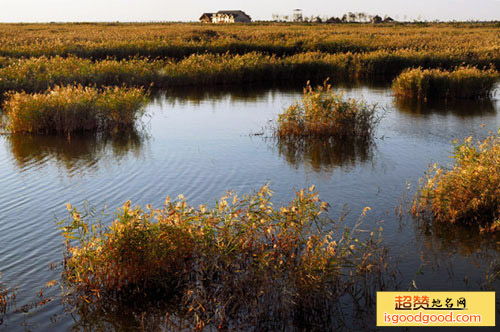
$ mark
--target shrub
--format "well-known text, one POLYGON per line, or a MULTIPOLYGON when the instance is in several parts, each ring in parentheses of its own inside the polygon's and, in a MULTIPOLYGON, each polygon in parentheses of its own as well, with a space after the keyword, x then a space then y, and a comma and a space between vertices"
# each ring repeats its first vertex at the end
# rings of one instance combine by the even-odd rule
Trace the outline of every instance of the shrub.
POLYGON ((445 169, 434 164, 423 179, 413 203, 412 211, 414 215, 421 217, 430 216, 434 221, 454 224, 458 223, 480 228, 483 231, 500 231, 500 135, 488 137, 477 145, 472 144, 472 137, 465 139, 463 143, 455 145, 454 163, 451 169, 445 169))
POLYGON ((345 137, 365 139, 371 138, 375 126, 378 121, 375 112, 375 106, 369 106, 362 102, 359 102, 353 99, 344 100, 342 95, 334 92, 330 84, 325 81, 323 85, 313 89, 308 82, 303 94, 302 100, 292 105, 283 113, 278 116, 277 127, 276 132, 278 137, 295 136, 300 136, 319 137, 324 136, 345 137))
POLYGON ((173 315, 187 320, 193 328, 201 329, 206 326, 217 326, 223 329, 270 328, 280 324, 287 326, 300 316, 303 321, 331 321, 334 317, 331 311, 341 296, 349 294, 362 301, 367 300, 382 267, 383 252, 373 235, 362 241, 356 238, 356 229, 342 231, 337 224, 326 216, 327 203, 321 202, 313 187, 297 192, 294 200, 286 206, 275 208, 271 201, 271 192, 264 186, 254 195, 239 197, 231 193, 219 200, 213 209, 202 205, 197 208, 188 206, 183 196, 172 202, 168 197, 162 209, 132 207, 128 201, 119 212, 110 228, 99 223, 89 224, 81 214, 69 205, 70 219, 62 228, 66 241, 65 280, 87 302, 125 301, 132 294, 139 294, 143 301, 155 296, 166 302, 176 303, 173 315))
POLYGON ((486 70, 481 70, 474 67, 460 67, 450 71, 439 69, 425 69, 419 68, 406 70, 397 77, 393 83, 393 89, 396 96, 400 98, 419 99, 423 100, 436 98, 449 99, 456 99, 461 98, 466 99, 483 98, 488 96, 499 76, 497 71, 492 69, 486 70))
POLYGON ((23 92, 10 92, 2 106, 5 113, 6 128, 13 133, 64 133, 68 134, 73 132, 91 130, 107 130, 133 128, 141 110, 146 101, 144 89, 111 87, 101 89, 79 86, 56 86, 44 93, 30 94, 23 92))

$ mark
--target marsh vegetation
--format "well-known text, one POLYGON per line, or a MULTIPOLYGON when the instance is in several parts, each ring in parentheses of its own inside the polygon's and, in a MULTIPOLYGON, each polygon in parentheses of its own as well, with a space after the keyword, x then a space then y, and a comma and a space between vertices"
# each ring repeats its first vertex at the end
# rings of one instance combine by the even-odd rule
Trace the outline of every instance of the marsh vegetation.
POLYGON ((499 135, 493 135, 474 145, 471 137, 467 138, 461 143, 456 142, 453 158, 454 162, 450 170, 436 164, 432 165, 422 180, 421 184, 413 203, 412 211, 416 216, 424 218, 429 217, 436 222, 455 224, 464 224, 483 232, 497 232, 500 228, 500 203, 498 199, 500 184, 500 139, 499 135))
POLYGON ((495 69, 483 70, 473 67, 460 67, 450 71, 439 69, 426 69, 418 68, 405 70, 393 81, 393 89, 395 94, 398 98, 409 99, 419 99, 423 100, 432 99, 476 99, 489 97, 495 84, 499 77, 499 73, 495 69))
MULTIPOLYGON (((203 205, 196 208, 188 205, 183 195, 174 200, 167 198, 161 209, 133 207, 129 201, 120 210, 110 228, 98 223, 91 223, 78 211, 69 205, 70 219, 61 222, 67 246, 65 262, 65 280, 85 301, 102 302, 138 295, 149 299, 159 297, 177 304, 176 311, 171 314, 185 318, 191 327, 200 330, 208 326, 235 329, 255 327, 276 328, 301 324, 314 328, 334 326, 336 321, 334 315, 340 297, 347 295, 363 303, 373 298, 374 290, 384 286, 382 274, 385 268, 384 251, 376 231, 367 237, 359 233, 359 224, 351 230, 342 226, 342 219, 333 222, 326 214, 328 203, 320 201, 313 187, 296 192, 295 198, 287 205, 276 207, 271 203, 271 192, 266 186, 254 194, 240 197, 231 193, 217 201, 214 208, 203 205)), ((361 220, 370 208, 365 208, 361 220)))
MULTIPOLYGON (((93 215, 69 207, 70 217, 60 225, 65 239, 63 282, 69 311, 76 314, 75 328, 102 330, 114 328, 171 329, 240 329, 283 330, 287 328, 329 330, 360 322, 374 306, 374 291, 387 287, 387 257, 376 220, 365 233, 353 218, 333 218, 314 189, 298 191, 290 204, 271 203, 271 191, 266 187, 243 198, 231 192, 216 203, 194 207, 181 196, 162 205, 158 198, 169 193, 187 192, 198 204, 230 187, 252 191, 252 186, 271 180, 281 194, 318 182, 333 205, 347 203, 365 216, 365 202, 375 202, 377 220, 386 220, 391 233, 384 241, 408 258, 405 276, 412 275, 428 243, 437 238, 446 238, 438 251, 447 251, 447 236, 465 239, 473 228, 484 232, 478 235, 486 243, 499 228, 500 209, 497 201, 499 138, 495 135, 475 146, 470 139, 456 146, 453 167, 432 166, 418 190, 413 207, 414 215, 424 220, 429 242, 413 241, 407 233, 398 233, 389 214, 402 183, 433 158, 441 158, 450 137, 459 137, 473 126, 497 124, 495 103, 488 98, 500 70, 499 27, 492 24, 362 25, 257 24, 208 26, 196 24, 109 24, 0 24, 0 85, 3 125, 11 133, 0 137, 0 168, 5 174, 0 209, 6 216, 0 224, 0 238, 11 254, 2 256, 0 262, 17 278, 44 259, 60 260, 59 236, 47 222, 64 201, 82 202, 85 198, 115 207, 128 199, 141 200, 142 208, 127 202, 113 220, 96 221, 93 215), (340 83, 393 82, 397 104, 388 124, 380 130, 377 110, 358 96, 367 91, 378 102, 394 101, 388 86, 355 90, 351 99, 336 91, 340 83), (143 149, 144 135, 135 126, 149 95, 157 96, 150 108, 165 108, 150 117, 156 141, 148 158, 134 156, 143 149), (278 117, 271 148, 246 136, 273 117, 278 117), (251 85, 302 86, 310 79, 301 96, 292 91, 251 96, 251 85), (482 98, 486 106, 481 108, 471 99, 470 109, 448 110, 453 100, 482 98), (76 169, 96 169, 89 177, 59 178, 60 169, 71 173, 76 169), (354 318, 344 315, 345 305, 362 313, 354 318), (239 94, 219 93, 231 85, 240 89, 239 94), (107 157, 111 162, 97 170, 96 165, 107 157), (209 89, 217 90, 216 98, 203 94, 209 89), (290 105, 281 115, 276 114, 283 105, 290 105), (446 106, 431 103, 445 99, 446 106), (161 208, 144 205, 149 200, 161 208), (408 102, 419 106, 398 107, 408 102), (453 232, 444 231, 453 223, 453 232), (329 76, 331 80, 315 87, 329 76), (131 153, 135 158, 121 158, 131 153)), ((439 282, 440 272, 427 270, 426 279, 435 285, 449 286, 448 280, 439 282)), ((41 323, 42 329, 68 328, 68 316, 59 322, 41 323)), ((0 315, 7 310, 8 293, 0 290, 0 315)), ((24 279, 24 292, 29 292, 34 279, 24 279)), ((458 261, 472 271, 477 262, 458 261)), ((34 272, 41 281, 48 272, 34 272)))
POLYGON ((309 83, 304 89, 302 100, 292 105, 278 116, 276 128, 276 135, 281 138, 289 136, 294 137, 329 137, 357 139, 360 140, 370 140, 378 120, 375 106, 370 106, 363 102, 352 99, 345 100, 342 95, 337 93, 332 90, 332 86, 326 80, 323 84, 313 89, 309 83))
POLYGON ((70 134, 76 132, 95 130, 116 130, 133 129, 136 121, 140 116, 140 112, 147 100, 144 90, 136 88, 107 87, 102 89, 80 86, 56 86, 44 93, 29 94, 24 92, 13 92, 6 95, 6 99, 2 106, 5 112, 5 127, 12 133, 59 133, 70 134))

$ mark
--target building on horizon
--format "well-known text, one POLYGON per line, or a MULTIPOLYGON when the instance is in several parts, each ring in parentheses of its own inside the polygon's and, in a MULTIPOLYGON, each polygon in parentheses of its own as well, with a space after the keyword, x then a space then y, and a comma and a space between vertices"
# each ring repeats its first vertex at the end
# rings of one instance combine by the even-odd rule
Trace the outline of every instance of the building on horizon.
POLYGON ((215 13, 203 13, 199 20, 204 23, 250 23, 252 18, 243 11, 239 10, 222 10, 215 13))

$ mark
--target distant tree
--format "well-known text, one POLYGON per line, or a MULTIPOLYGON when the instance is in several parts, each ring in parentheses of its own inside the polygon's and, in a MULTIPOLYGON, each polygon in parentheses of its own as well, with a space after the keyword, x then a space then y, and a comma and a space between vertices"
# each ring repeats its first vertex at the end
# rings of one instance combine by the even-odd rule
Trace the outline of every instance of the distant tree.
POLYGON ((351 12, 348 13, 349 22, 355 22, 356 20, 356 14, 355 14, 351 12))
POLYGON ((330 18, 325 22, 330 23, 342 23, 342 20, 340 18, 336 17, 332 17, 330 18))
POLYGON ((348 18, 347 14, 344 14, 341 20, 341 21, 345 23, 346 22, 348 22, 348 18))
POLYGON ((316 23, 322 23, 322 19, 318 16, 311 18, 311 22, 316 23))

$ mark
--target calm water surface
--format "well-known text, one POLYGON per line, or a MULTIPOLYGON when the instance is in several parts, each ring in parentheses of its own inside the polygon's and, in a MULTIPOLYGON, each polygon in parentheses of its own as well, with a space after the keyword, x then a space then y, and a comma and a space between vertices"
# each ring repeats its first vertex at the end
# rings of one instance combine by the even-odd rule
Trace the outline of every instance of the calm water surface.
MULTIPOLYGON (((20 136, 0 136, 0 259, 1 281, 6 287, 17 288, 16 308, 38 300, 38 293, 47 281, 60 278, 60 269, 50 270, 49 265, 62 259, 62 238, 55 225, 57 218, 65 217, 65 202, 81 207, 85 200, 99 208, 105 207, 112 212, 129 199, 135 204, 161 206, 167 195, 174 196, 183 193, 192 204, 212 202, 230 189, 240 193, 250 193, 266 183, 275 191, 274 202, 286 202, 292 198, 295 190, 315 184, 322 199, 330 203, 332 217, 338 216, 345 203, 350 213, 347 223, 354 223, 365 206, 372 208, 362 227, 369 229, 383 225, 385 243, 398 272, 399 288, 406 289, 414 282, 420 290, 477 290, 483 287, 492 262, 498 257, 494 239, 481 239, 461 229, 428 227, 415 224, 409 217, 399 218, 394 211, 404 195, 413 195, 418 179, 432 162, 450 163, 451 141, 471 135, 481 138, 500 126, 500 101, 451 104, 433 104, 425 106, 394 104, 391 90, 385 87, 361 86, 340 89, 349 97, 363 97, 367 102, 380 104, 383 115, 373 144, 353 145, 346 142, 309 142, 302 144, 279 142, 269 137, 266 127, 277 114, 301 96, 301 89, 249 89, 208 91, 169 91, 158 97, 147 107, 143 128, 125 137, 95 135, 67 138, 20 136)), ((33 308, 26 313, 10 311, 4 318, 0 330, 67 330, 79 323, 80 317, 65 314, 59 296, 61 291, 56 286, 44 292, 53 301, 39 308, 33 308)), ((492 287, 500 289, 497 281, 492 287)))

